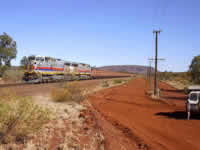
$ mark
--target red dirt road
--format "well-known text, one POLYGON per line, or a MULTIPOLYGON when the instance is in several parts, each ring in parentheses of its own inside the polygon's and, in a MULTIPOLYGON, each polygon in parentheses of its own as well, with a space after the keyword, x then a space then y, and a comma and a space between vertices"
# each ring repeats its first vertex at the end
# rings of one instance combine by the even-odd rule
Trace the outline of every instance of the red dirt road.
POLYGON ((108 143, 107 149, 114 150, 123 149, 117 146, 124 143, 124 149, 144 149, 167 150, 196 150, 200 149, 200 117, 193 117, 192 120, 186 120, 186 116, 185 112, 184 103, 185 95, 176 91, 176 90, 169 86, 163 83, 160 84, 160 86, 163 90, 162 94, 163 94, 165 98, 167 103, 160 102, 152 100, 147 96, 145 94, 145 80, 141 78, 137 78, 131 81, 124 85, 110 88, 96 93, 97 94, 89 96, 89 100, 97 111, 99 111, 102 116, 121 132, 128 140, 118 140, 119 137, 115 136, 111 137, 109 135, 110 130, 104 130, 105 137, 108 143), (117 144, 111 144, 113 140, 117 144))

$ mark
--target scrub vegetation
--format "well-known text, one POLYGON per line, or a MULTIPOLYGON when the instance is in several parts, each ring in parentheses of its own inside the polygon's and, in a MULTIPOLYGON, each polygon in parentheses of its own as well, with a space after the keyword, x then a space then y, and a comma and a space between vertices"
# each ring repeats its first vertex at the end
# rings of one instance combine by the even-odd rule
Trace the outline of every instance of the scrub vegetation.
POLYGON ((123 80, 119 79, 115 79, 114 81, 113 79, 113 84, 119 84, 123 82, 123 80))
POLYGON ((84 98, 84 90, 79 87, 77 82, 75 80, 74 82, 70 82, 65 84, 64 87, 60 88, 54 88, 51 92, 51 97, 53 101, 58 102, 68 102, 72 101, 80 103, 84 98))
POLYGON ((177 81, 183 84, 187 85, 191 83, 192 81, 190 72, 181 72, 177 73, 171 72, 164 71, 166 72, 159 72, 158 74, 159 76, 157 77, 161 80, 177 81))
POLYGON ((14 94, 8 89, 1 92, 0 109, 0 142, 5 144, 10 143, 19 143, 19 142, 23 143, 26 138, 27 138, 29 134, 34 133, 40 130, 43 126, 45 124, 50 120, 51 113, 49 109, 45 108, 42 107, 32 102, 31 97, 23 97, 17 96, 14 94))
POLYGON ((10 70, 5 70, 2 77, 4 80, 8 80, 14 82, 21 82, 23 78, 24 71, 21 69, 8 69, 10 70))
POLYGON ((200 84, 200 55, 196 56, 192 59, 192 60, 190 65, 188 71, 184 72, 170 72, 164 71, 166 72, 161 72, 157 73, 159 74, 159 79, 162 80, 166 80, 177 81, 185 85, 194 84, 200 84))
POLYGON ((102 83, 102 87, 109 87, 109 85, 108 81, 104 80, 102 83))

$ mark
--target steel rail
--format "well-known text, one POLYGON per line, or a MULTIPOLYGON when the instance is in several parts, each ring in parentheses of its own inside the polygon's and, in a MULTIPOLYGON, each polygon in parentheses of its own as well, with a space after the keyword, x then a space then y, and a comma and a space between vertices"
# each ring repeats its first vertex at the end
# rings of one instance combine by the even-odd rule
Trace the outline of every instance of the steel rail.
MULTIPOLYGON (((42 84, 40 85, 44 84, 48 84, 55 83, 63 82, 63 80, 59 80, 61 81, 54 81, 42 83, 16 83, 4 84, 0 84, 0 88, 12 87, 19 86, 27 85, 42 84)), ((81 79, 77 81, 93 80, 106 79, 119 78, 132 77, 130 76, 92 76, 92 78, 90 79, 81 79)), ((74 80, 65 80, 65 82, 70 81, 76 81, 74 80)))

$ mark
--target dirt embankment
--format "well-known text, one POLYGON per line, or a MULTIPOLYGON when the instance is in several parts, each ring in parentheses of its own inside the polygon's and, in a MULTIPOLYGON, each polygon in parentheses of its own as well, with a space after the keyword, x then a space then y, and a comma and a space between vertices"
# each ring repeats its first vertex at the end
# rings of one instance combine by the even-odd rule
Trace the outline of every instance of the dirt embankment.
POLYGON ((138 78, 124 85, 119 86, 107 89, 90 96, 89 100, 94 107, 101 115, 105 120, 112 124, 111 130, 104 129, 104 124, 101 125, 104 133, 107 149, 113 150, 120 149, 136 149, 175 150, 196 150, 200 149, 199 137, 200 133, 200 124, 199 117, 193 117, 191 121, 186 120, 185 105, 185 95, 179 92, 179 91, 164 83, 162 83, 158 86, 163 89, 162 94, 166 101, 166 103, 154 101, 145 95, 145 82, 143 78, 138 78), (121 131, 112 136, 111 132, 113 127, 119 131, 121 131))
MULTIPOLYGON (((28 142, 29 146, 33 146, 33 149, 42 147, 50 150, 59 149, 86 149, 91 150, 95 149, 100 150, 104 149, 109 150, 128 150, 141 149, 146 150, 148 149, 163 150, 167 149, 172 150, 195 150, 200 149, 199 137, 200 133, 200 117, 194 115, 190 121, 186 120, 185 103, 186 95, 164 83, 159 84, 162 96, 165 100, 165 102, 154 101, 145 95, 145 81, 141 78, 137 78, 125 84, 105 89, 101 87, 102 80, 84 81, 79 82, 79 85, 91 94, 89 96, 82 105, 73 104, 53 103, 49 98, 49 94, 52 88, 61 87, 61 83, 38 85, 34 85, 19 87, 12 87, 11 90, 22 96, 33 96, 35 102, 48 107, 52 107, 56 111, 57 117, 40 132, 38 134, 34 135, 32 140, 28 142)), ((112 78, 105 81, 112 82, 112 78)))
MULTIPOLYGON (((26 141, 16 143, 14 142, 10 144, 0 144, 0 150, 8 150, 6 149, 15 150, 48 150, 72 150, 76 149, 83 150, 104 150, 105 146, 105 141, 101 125, 99 121, 98 114, 90 105, 86 100, 81 104, 75 102, 59 103, 52 101, 50 96, 52 88, 58 88, 62 87, 67 83, 54 83, 52 84, 40 84, 26 85, 14 87, 10 87, 10 90, 15 93, 19 96, 31 96, 33 101, 41 106, 49 108, 52 112, 52 117, 51 121, 44 126, 38 133, 33 134, 28 137, 26 141)), ((121 84, 114 84, 113 79, 107 79, 105 80, 97 80, 83 81, 77 82, 84 91, 86 95, 91 94, 97 91, 102 90, 106 88, 121 84), (106 80, 108 87, 103 86, 106 80)), ((109 126, 105 129, 109 130, 112 126, 108 122, 109 126)), ((1 88, 0 91, 5 90, 5 88, 1 88)), ((126 77, 121 80, 128 80, 126 77)), ((102 127, 103 126, 107 123, 103 123, 102 127)))

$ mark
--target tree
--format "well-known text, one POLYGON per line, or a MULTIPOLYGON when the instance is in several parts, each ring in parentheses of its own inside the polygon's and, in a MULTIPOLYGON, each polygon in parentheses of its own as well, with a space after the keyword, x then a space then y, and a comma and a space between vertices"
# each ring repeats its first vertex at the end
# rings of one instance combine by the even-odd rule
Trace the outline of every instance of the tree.
POLYGON ((24 56, 23 57, 20 62, 20 66, 23 67, 27 64, 28 64, 28 57, 24 56))
POLYGON ((2 63, 3 61, 6 66, 11 66, 11 60, 16 58, 17 52, 16 43, 17 42, 13 40, 9 35, 4 32, 3 35, 0 35, 0 66, 4 63, 2 63))
POLYGON ((200 54, 199 56, 195 56, 192 61, 190 66, 189 69, 192 79, 194 82, 194 83, 198 83, 199 85, 200 81, 200 54))

